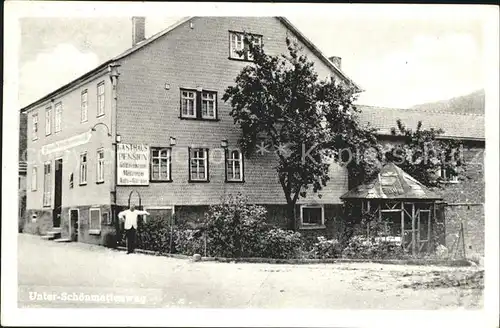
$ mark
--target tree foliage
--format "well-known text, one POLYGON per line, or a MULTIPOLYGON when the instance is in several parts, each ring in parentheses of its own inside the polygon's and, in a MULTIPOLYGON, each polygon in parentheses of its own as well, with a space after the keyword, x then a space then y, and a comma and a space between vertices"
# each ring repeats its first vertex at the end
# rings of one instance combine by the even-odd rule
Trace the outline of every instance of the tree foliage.
POLYGON ((401 120, 397 120, 397 128, 391 128, 391 135, 402 137, 403 143, 393 145, 385 154, 385 159, 396 164, 409 174, 420 182, 429 187, 438 186, 441 179, 438 173, 441 168, 447 170, 448 174, 457 176, 462 179, 466 163, 463 158, 463 144, 460 140, 439 138, 445 132, 441 129, 422 129, 422 121, 418 123, 415 131, 405 126, 401 120))
MULTIPOLYGON (((339 161, 343 148, 358 149, 377 143, 372 130, 361 126, 357 120, 357 111, 353 103, 356 98, 357 89, 345 83, 339 83, 334 79, 320 80, 314 68, 314 63, 303 54, 298 44, 286 37, 287 53, 273 56, 266 54, 263 47, 254 44, 251 36, 244 36, 245 51, 250 51, 254 62, 244 67, 235 79, 235 85, 227 87, 223 96, 223 101, 230 101, 232 108, 231 115, 240 127, 242 132, 239 144, 247 156, 253 156, 261 143, 272 146, 277 158, 276 170, 289 208, 289 228, 295 228, 294 208, 299 197, 305 197, 307 190, 312 189, 315 194, 326 185, 330 178, 328 174, 330 163, 334 160, 339 161)), ((364 175, 364 162, 358 164, 347 163, 351 169, 356 168, 360 175, 364 175)))

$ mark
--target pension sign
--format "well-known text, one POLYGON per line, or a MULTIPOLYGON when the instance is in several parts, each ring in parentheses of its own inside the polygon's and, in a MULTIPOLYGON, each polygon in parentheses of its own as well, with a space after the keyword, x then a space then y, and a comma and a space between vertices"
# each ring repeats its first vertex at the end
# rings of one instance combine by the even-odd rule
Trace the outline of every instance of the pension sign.
POLYGON ((117 185, 149 185, 149 163, 150 151, 149 146, 140 144, 127 144, 117 143, 117 185))

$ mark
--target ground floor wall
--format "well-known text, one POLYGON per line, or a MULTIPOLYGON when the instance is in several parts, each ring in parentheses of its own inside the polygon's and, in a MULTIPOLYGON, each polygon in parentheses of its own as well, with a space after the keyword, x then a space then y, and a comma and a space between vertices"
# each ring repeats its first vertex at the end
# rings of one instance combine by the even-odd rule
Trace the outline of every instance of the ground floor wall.
MULTIPOLYGON (((114 208, 109 205, 94 205, 92 206, 81 206, 63 207, 61 214, 61 222, 60 226, 61 238, 92 244, 105 245, 112 236, 116 235, 116 216, 113 212, 114 208), (78 214, 77 218, 71 224, 71 216, 72 210, 78 214)), ((28 209, 24 217, 24 232, 39 235, 44 235, 53 229, 53 213, 52 209, 28 209)))

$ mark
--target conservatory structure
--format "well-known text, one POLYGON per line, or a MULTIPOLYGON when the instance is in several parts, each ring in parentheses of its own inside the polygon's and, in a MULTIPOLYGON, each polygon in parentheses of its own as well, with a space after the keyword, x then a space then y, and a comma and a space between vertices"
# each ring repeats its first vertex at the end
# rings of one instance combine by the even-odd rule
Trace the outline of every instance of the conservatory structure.
POLYGON ((377 177, 368 183, 362 184, 349 191, 341 197, 346 206, 349 216, 354 219, 362 234, 372 241, 378 241, 383 240, 403 247, 405 251, 413 255, 432 251, 434 246, 433 239, 439 232, 440 226, 444 226, 444 219, 438 211, 442 198, 398 167, 394 163, 389 163, 382 168, 377 177), (443 221, 443 225, 438 224, 443 221))

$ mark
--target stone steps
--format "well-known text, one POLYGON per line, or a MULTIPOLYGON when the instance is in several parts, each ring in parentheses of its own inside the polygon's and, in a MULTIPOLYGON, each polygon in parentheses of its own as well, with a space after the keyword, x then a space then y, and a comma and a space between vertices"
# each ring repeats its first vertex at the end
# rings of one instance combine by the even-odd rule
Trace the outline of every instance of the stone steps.
POLYGON ((43 237, 42 235, 42 239, 47 240, 55 240, 61 238, 61 228, 52 228, 52 230, 46 232, 46 233, 43 237))
POLYGON ((72 242, 72 240, 67 238, 61 238, 57 239, 54 239, 55 242, 60 243, 67 243, 72 242))

